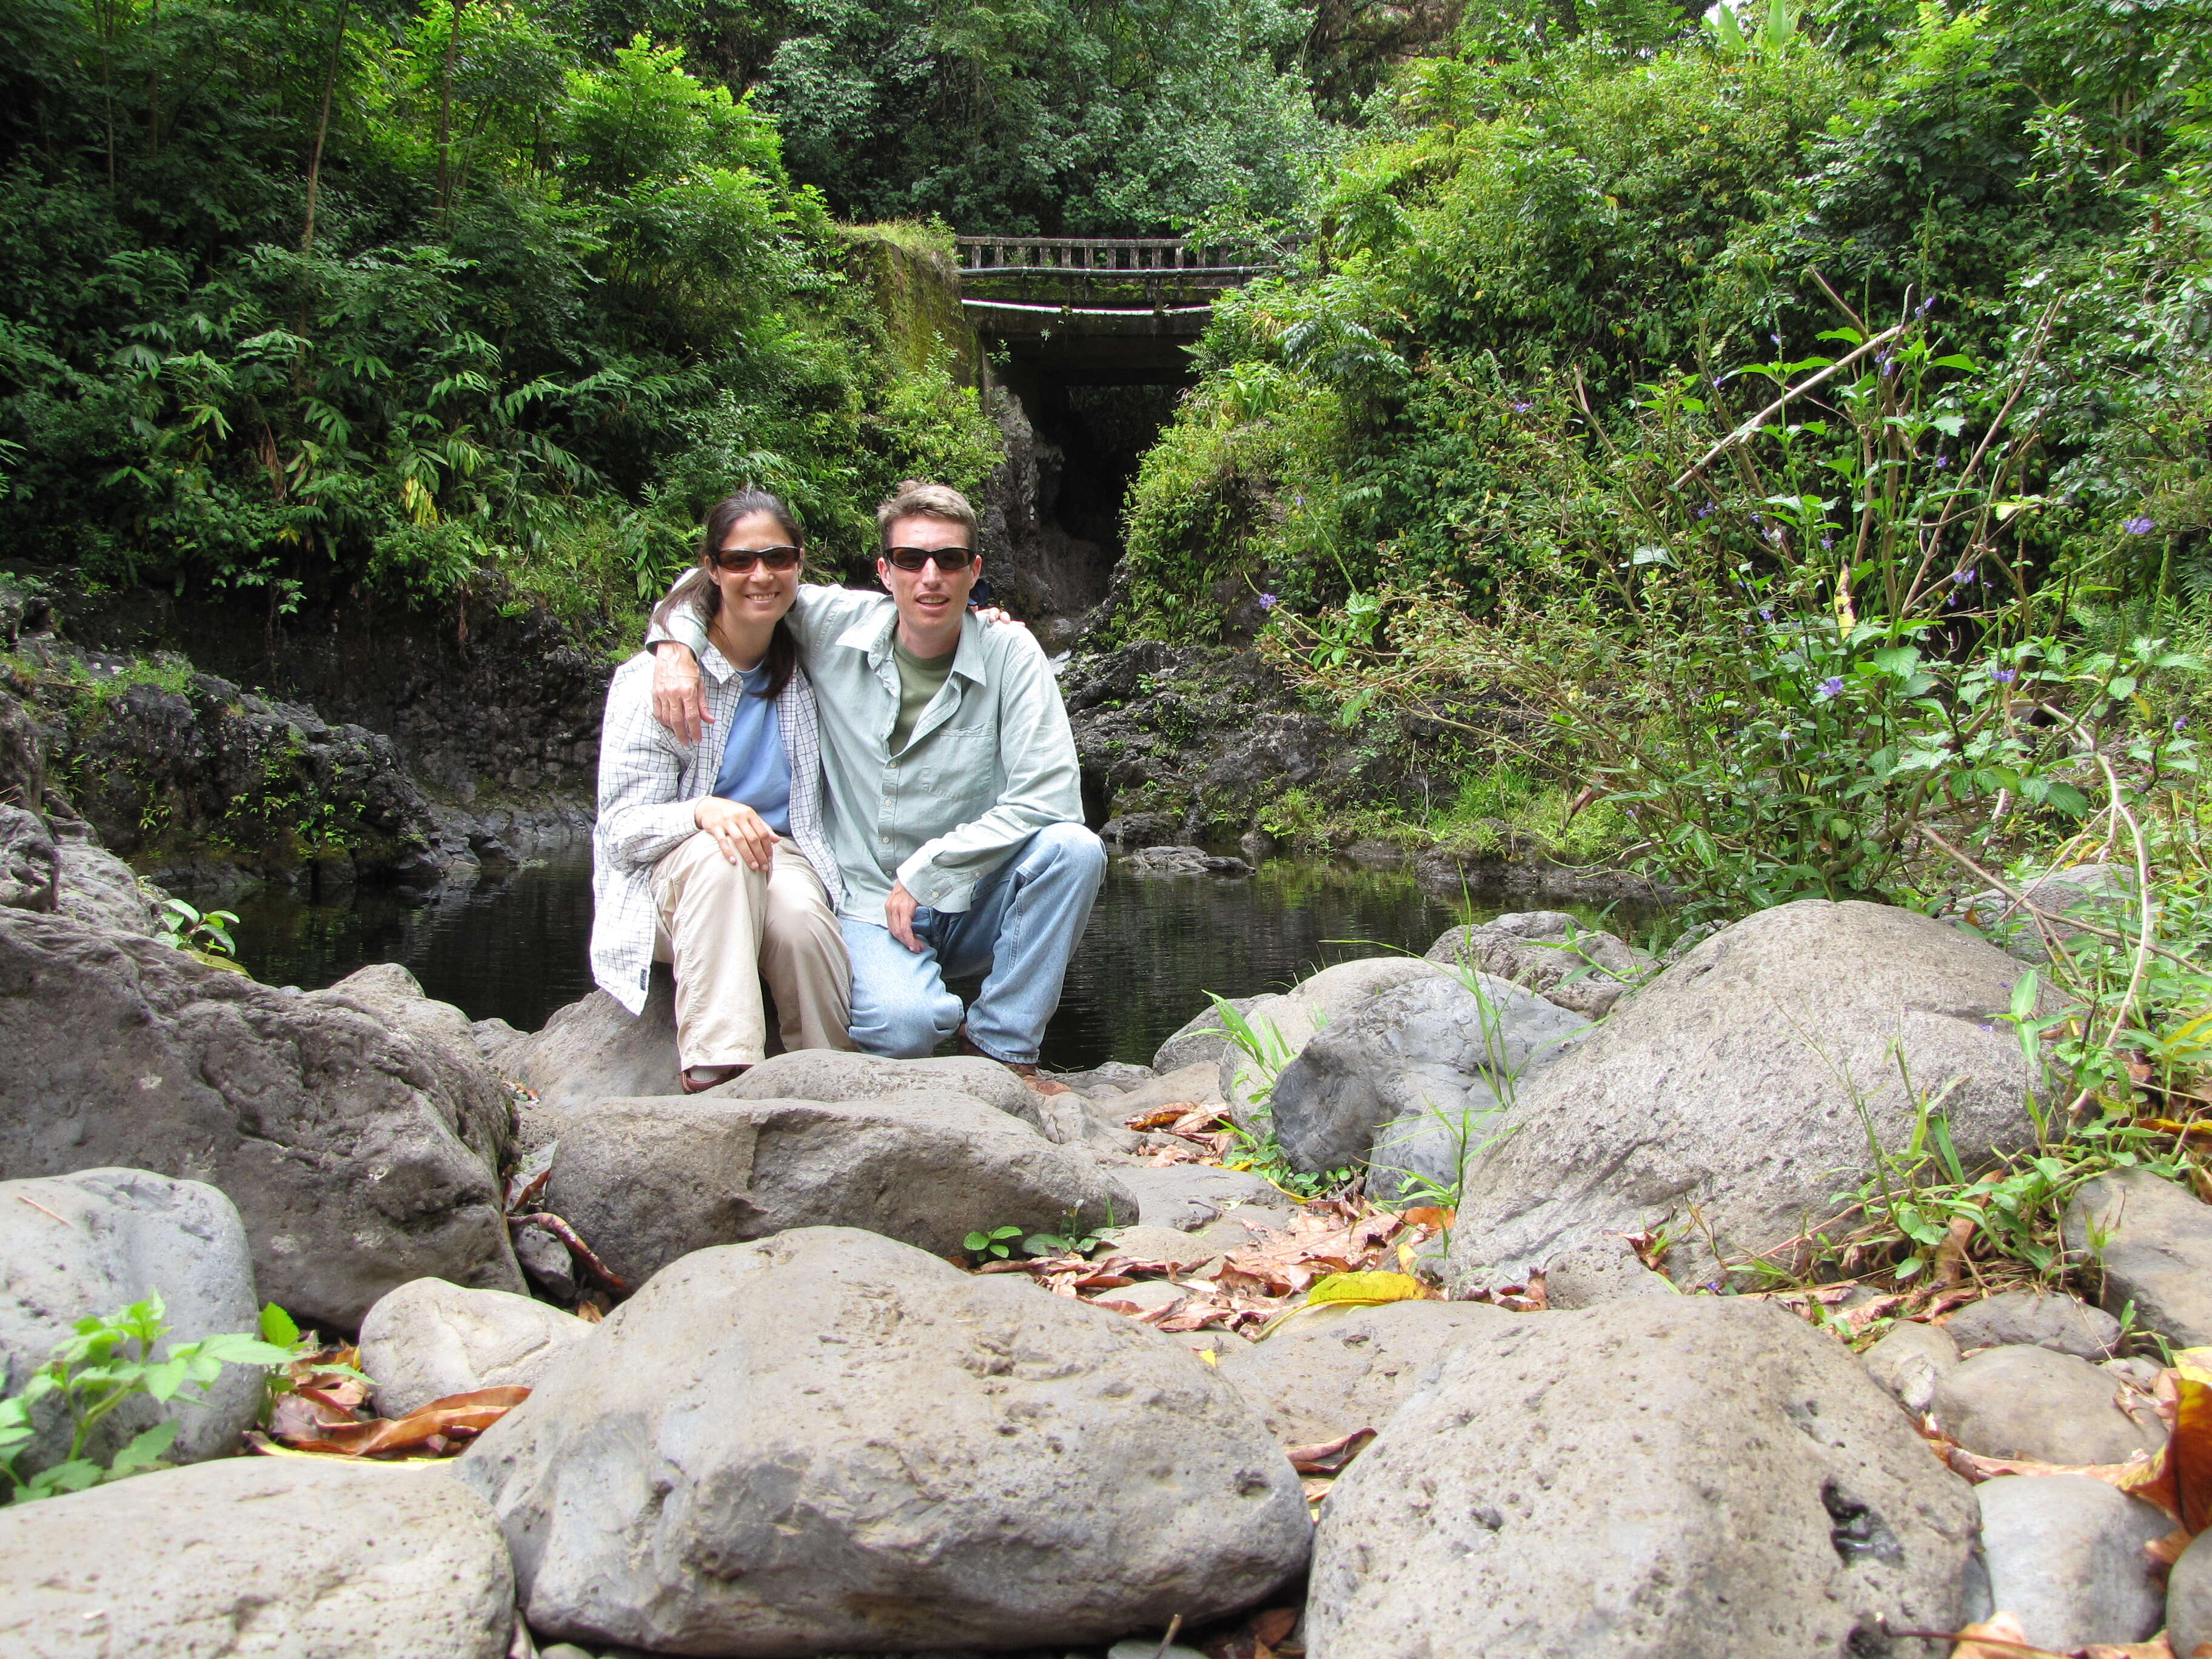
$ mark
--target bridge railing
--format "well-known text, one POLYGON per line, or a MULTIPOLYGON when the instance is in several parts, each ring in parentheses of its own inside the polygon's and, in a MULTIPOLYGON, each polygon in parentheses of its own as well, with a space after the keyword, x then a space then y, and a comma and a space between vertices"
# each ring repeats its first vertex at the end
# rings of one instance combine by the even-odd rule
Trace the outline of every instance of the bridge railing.
POLYGON ((1229 284, 1273 272, 1280 267, 1272 263, 1235 263, 1235 252, 1206 248, 1180 238, 1091 239, 966 235, 956 237, 959 268, 963 275, 1000 277, 1043 276, 1118 280, 1168 278, 1229 284))

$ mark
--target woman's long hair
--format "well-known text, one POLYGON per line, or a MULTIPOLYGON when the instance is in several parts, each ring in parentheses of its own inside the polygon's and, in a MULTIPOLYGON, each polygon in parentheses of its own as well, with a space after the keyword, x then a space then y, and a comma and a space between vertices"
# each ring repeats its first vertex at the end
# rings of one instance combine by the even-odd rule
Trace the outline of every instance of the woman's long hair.
MULTIPOLYGON (((712 574, 716 553, 737 521, 757 513, 773 516, 792 545, 804 549, 803 535, 793 514, 779 496, 762 490, 744 490, 724 498, 708 511, 699 562, 653 610, 653 622, 665 625, 679 607, 689 606, 710 629, 722 604, 722 594, 712 574)), ((757 695, 772 702, 783 693, 798 665, 798 648, 785 618, 778 617, 762 665, 768 671, 765 684, 757 695)))

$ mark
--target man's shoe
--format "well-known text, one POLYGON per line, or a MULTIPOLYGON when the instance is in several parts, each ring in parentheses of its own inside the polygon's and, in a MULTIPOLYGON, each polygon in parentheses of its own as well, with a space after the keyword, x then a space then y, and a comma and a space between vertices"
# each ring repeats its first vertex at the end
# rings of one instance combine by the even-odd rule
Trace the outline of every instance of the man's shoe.
POLYGON ((1006 1066, 1021 1079, 1030 1091, 1042 1096, 1048 1097, 1072 1092, 1067 1085, 1041 1073, 1034 1063, 1006 1061, 988 1054, 969 1038, 963 1025, 957 1035, 957 1045, 962 1054, 989 1060, 1006 1066))
POLYGON ((727 1081, 750 1068, 744 1065, 694 1066, 679 1072, 679 1082, 683 1093, 689 1095, 700 1093, 727 1081))

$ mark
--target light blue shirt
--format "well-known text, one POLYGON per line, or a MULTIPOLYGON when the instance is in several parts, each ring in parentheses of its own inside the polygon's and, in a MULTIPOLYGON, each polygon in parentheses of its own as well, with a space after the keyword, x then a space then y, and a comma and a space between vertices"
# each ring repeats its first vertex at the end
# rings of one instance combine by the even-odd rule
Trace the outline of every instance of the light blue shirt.
MULTIPOLYGON (((920 904, 950 913, 968 909, 975 887, 1036 831, 1052 823, 1084 822, 1079 769, 1070 724, 1044 651, 1025 628, 986 626, 971 613, 965 617, 951 671, 898 756, 890 756, 888 741, 899 712, 900 683, 891 647, 896 611, 887 595, 803 585, 785 623, 794 630, 818 705, 828 811, 825 829, 845 886, 840 916, 881 927, 891 884, 900 881, 920 904)), ((689 607, 680 607, 666 626, 654 623, 647 641, 678 639, 703 656, 705 628, 689 607)))
POLYGON ((791 771, 774 703, 759 695, 768 684, 769 675, 765 664, 742 673, 743 692, 732 715, 714 795, 752 808, 778 836, 790 836, 791 771))

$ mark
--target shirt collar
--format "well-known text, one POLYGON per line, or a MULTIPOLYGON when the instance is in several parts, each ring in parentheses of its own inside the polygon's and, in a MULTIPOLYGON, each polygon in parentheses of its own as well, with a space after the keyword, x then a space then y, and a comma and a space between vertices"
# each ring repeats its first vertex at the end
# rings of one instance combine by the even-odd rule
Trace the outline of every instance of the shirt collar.
MULTIPOLYGON (((837 645, 859 650, 866 654, 872 667, 879 669, 890 657, 897 614, 894 605, 886 616, 863 616, 838 636, 837 645)), ((989 678, 981 646, 984 624, 971 611, 963 616, 962 630, 950 672, 978 686, 988 684, 989 678)))
POLYGON ((738 675, 738 671, 727 660, 713 642, 710 636, 704 644, 699 656, 700 665, 719 685, 738 675))

